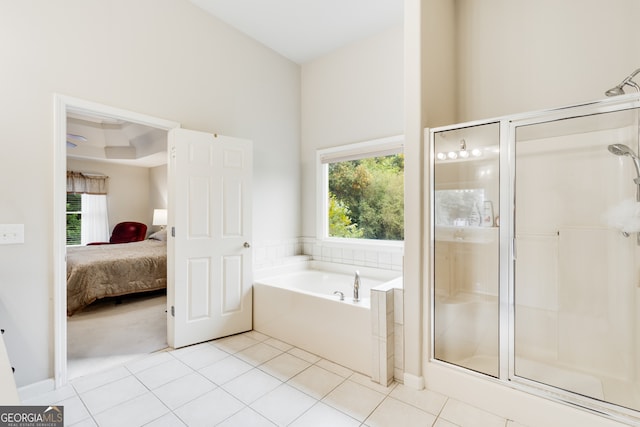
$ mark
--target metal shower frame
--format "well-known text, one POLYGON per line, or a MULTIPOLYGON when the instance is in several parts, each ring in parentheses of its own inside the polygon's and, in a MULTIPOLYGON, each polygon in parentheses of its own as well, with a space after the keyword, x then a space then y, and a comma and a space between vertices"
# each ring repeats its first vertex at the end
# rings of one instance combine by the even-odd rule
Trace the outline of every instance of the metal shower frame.
MULTIPOLYGON (((425 261, 429 267, 429 312, 430 322, 428 342, 430 343, 428 362, 442 365, 454 370, 459 371, 567 405, 580 407, 597 414, 604 415, 614 420, 627 422, 631 419, 638 423, 640 419, 640 412, 596 400, 520 377, 515 374, 515 314, 513 309, 515 304, 515 274, 514 270, 515 252, 515 151, 516 131, 517 127, 612 112, 635 109, 640 110, 640 92, 552 109, 524 113, 483 120, 425 129, 425 143, 430 145, 425 151, 425 166, 429 168, 425 173, 425 185, 429 194, 425 203, 430 224, 425 242, 425 253, 429 257, 425 261), (435 196, 434 186, 435 146, 435 135, 439 132, 499 123, 500 134, 499 139, 500 152, 499 157, 500 176, 499 181, 500 200, 497 215, 501 217, 499 231, 499 292, 498 296, 499 312, 499 374, 497 378, 435 359, 434 349, 435 333, 435 278, 434 274, 435 256, 435 220, 434 216, 435 196)), ((635 74, 640 73, 640 68, 620 84, 627 84, 635 74)))

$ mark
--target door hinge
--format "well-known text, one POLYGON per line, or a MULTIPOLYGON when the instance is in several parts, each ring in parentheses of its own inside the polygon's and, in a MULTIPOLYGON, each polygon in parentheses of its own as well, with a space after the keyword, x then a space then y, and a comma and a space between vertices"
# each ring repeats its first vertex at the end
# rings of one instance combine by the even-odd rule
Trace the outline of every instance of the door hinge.
POLYGON ((171 306, 171 316, 174 317, 175 317, 175 306, 171 306))
POLYGON ((175 227, 172 226, 171 229, 171 236, 174 237, 175 237, 175 227))

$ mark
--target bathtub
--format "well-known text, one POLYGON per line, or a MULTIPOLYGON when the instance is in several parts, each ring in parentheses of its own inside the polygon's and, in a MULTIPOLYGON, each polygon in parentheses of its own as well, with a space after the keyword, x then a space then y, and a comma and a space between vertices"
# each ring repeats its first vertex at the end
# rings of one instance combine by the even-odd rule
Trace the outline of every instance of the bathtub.
POLYGON ((306 261, 274 271, 257 273, 253 289, 253 329, 366 375, 371 375, 372 359, 372 318, 370 306, 370 289, 383 286, 402 275, 397 271, 376 269, 315 261, 306 261), (359 301, 353 302, 353 284, 356 269, 360 272, 361 283, 359 301), (335 291, 343 292, 344 300, 340 301, 340 295, 334 295, 335 291))

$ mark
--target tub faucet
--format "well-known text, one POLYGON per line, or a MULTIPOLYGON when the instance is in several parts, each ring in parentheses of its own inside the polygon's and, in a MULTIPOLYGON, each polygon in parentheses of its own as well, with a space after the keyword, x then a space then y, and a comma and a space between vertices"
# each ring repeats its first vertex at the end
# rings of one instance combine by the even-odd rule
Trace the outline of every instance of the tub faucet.
POLYGON ((355 272, 354 284, 353 293, 353 298, 354 302, 355 302, 359 301, 359 297, 360 277, 359 272, 357 269, 355 272))

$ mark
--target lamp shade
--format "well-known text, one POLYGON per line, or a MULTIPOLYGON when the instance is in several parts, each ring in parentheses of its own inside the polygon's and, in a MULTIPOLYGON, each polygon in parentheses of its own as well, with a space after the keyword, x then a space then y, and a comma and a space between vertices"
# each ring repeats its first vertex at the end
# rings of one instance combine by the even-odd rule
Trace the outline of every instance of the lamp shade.
POLYGON ((166 226, 167 224, 167 210, 165 209, 154 209, 152 224, 152 225, 157 226, 166 226))

